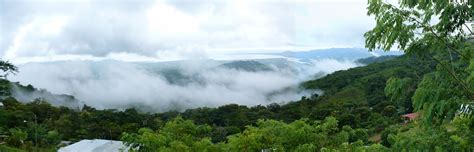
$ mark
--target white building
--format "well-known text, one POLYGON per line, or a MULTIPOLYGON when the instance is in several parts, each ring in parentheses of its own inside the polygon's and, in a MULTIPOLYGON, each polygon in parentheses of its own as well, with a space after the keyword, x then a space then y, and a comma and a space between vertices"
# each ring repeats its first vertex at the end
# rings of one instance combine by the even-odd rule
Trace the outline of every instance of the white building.
POLYGON ((123 151, 124 152, 128 152, 128 149, 123 142, 119 141, 107 140, 97 139, 93 139, 95 140, 83 140, 59 149, 58 152, 119 152, 123 151))

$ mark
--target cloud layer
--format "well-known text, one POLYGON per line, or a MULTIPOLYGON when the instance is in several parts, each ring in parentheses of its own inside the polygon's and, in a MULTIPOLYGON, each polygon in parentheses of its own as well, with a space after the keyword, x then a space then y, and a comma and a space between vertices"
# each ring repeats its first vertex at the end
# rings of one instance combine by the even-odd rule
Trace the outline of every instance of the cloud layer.
MULTIPOLYGON (((39 88, 44 88, 53 93, 74 95, 78 99, 89 105, 99 108, 116 108, 121 109, 129 107, 137 107, 143 110, 156 112, 173 109, 178 110, 205 106, 212 107, 232 103, 247 105, 267 104, 273 102, 280 103, 299 99, 304 95, 308 95, 315 92, 302 91, 296 88, 300 82, 312 78, 317 73, 327 73, 356 66, 358 65, 349 61, 338 61, 330 59, 316 60, 311 63, 291 63, 285 68, 276 68, 272 71, 262 71, 252 72, 219 67, 216 63, 192 61, 185 63, 174 63, 170 65, 180 65, 171 68, 179 70, 186 77, 192 77, 191 81, 185 84, 175 84, 168 81, 160 70, 167 66, 164 62, 154 66, 127 62, 107 61, 94 62, 84 61, 53 63, 31 63, 20 66, 21 72, 10 79, 19 81, 23 84, 30 84, 39 88)), ((176 77, 181 75, 172 75, 176 77)))
POLYGON ((150 1, 140 0, 136 1, 126 0, 113 1, 109 0, 87 0, 83 1, 69 0, 63 1, 49 0, 45 1, 27 0, 6 0, 0 2, 0 56, 13 61, 20 60, 26 62, 33 60, 56 58, 67 59, 79 59, 99 57, 111 58, 122 55, 142 58, 145 56, 160 59, 188 59, 205 58, 217 52, 252 50, 258 52, 266 51, 270 48, 290 49, 322 47, 363 47, 363 40, 362 33, 371 28, 372 22, 365 14, 365 1, 325 1, 317 0, 281 1, 263 0, 259 1, 249 0, 223 1, 204 0, 150 1))
POLYGON ((363 47, 363 33, 372 27, 373 22, 365 13, 366 1, 316 0, 280 0, 234 0, 230 1, 212 0, 84 0, 1 0, 0 5, 0 58, 9 60, 20 66, 21 73, 11 79, 60 94, 70 94, 90 105, 100 108, 121 108, 133 106, 146 107, 154 111, 205 106, 216 106, 229 103, 252 105, 295 100, 306 94, 295 89, 299 83, 318 73, 325 73, 356 66, 353 62, 344 62, 327 59, 314 61, 313 63, 295 63, 290 71, 281 69, 270 71, 253 72, 216 68, 208 63, 194 62, 209 59, 222 59, 279 58, 277 55, 252 54, 286 51, 310 50, 316 48, 339 47, 363 47), (188 59, 192 61, 177 68, 184 72, 184 76, 197 77, 199 81, 193 81, 185 85, 171 84, 164 76, 135 63, 132 61, 165 61, 188 59), (267 96, 277 91, 279 95, 267 96))

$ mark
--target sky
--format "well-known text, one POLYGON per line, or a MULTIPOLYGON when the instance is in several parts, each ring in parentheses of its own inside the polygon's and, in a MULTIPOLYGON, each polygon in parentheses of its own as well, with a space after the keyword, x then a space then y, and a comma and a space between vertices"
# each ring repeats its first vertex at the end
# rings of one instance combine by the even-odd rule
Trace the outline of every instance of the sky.
POLYGON ((11 61, 20 68, 20 72, 9 79, 50 91, 55 94, 69 94, 89 105, 99 108, 124 108, 137 105, 150 108, 151 111, 164 111, 172 109, 192 108, 206 106, 212 107, 232 103, 251 105, 298 100, 301 96, 315 93, 297 90, 299 83, 318 75, 359 66, 356 62, 330 59, 313 60, 308 63, 291 64, 288 68, 254 72, 227 69, 220 67, 209 67, 209 59, 228 60, 237 59, 279 58, 273 53, 287 51, 306 51, 315 49, 348 47, 359 48, 364 47, 363 34, 374 26, 373 18, 366 16, 366 0, 190 0, 0 0, 0 59, 11 61), (183 85, 170 83, 161 73, 151 72, 143 68, 137 61, 173 61, 175 60, 193 60, 188 63, 184 61, 177 69, 189 77, 199 79, 183 85))
POLYGON ((373 19, 366 15, 366 0, 234 0, 168 0, 79 0, 0 0, 0 58, 9 60, 14 63, 22 63, 46 61, 75 60, 96 60, 111 59, 125 61, 163 61, 187 59, 205 59, 223 54, 242 53, 262 53, 288 51, 302 51, 320 48, 345 47, 364 47, 363 33, 372 28, 374 24, 373 19))

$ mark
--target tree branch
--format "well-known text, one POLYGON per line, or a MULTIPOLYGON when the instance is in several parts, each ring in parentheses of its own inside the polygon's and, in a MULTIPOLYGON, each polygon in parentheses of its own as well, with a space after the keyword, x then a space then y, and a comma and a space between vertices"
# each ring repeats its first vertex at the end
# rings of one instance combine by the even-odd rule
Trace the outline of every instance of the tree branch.
POLYGON ((449 44, 446 40, 442 38, 436 33, 432 27, 433 26, 426 25, 422 22, 413 17, 405 15, 402 13, 400 13, 401 15, 406 17, 411 20, 416 22, 421 26, 430 30, 431 33, 438 39, 447 47, 457 54, 463 57, 464 58, 468 59, 468 57, 464 55, 459 51, 450 45, 449 44))
POLYGON ((443 63, 438 59, 432 55, 430 53, 429 56, 439 64, 447 71, 448 71, 449 74, 454 77, 455 80, 458 81, 459 85, 460 83, 462 87, 469 93, 471 98, 473 97, 472 95, 474 94, 470 88, 465 84, 465 82, 460 79, 454 72, 455 71, 452 71, 443 63))

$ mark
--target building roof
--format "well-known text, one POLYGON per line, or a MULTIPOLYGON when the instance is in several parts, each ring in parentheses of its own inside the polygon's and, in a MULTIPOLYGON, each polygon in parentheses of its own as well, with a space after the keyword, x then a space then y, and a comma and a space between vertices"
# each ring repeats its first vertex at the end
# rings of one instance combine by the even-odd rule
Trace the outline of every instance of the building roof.
POLYGON ((119 141, 107 140, 98 139, 94 139, 92 140, 82 140, 80 141, 65 147, 60 148, 57 152, 119 152, 123 149, 123 152, 127 152, 128 150, 127 146, 124 145, 123 142, 119 141))
POLYGON ((419 113, 417 112, 413 113, 409 113, 401 116, 407 118, 411 120, 412 120, 416 119, 419 115, 419 113))

